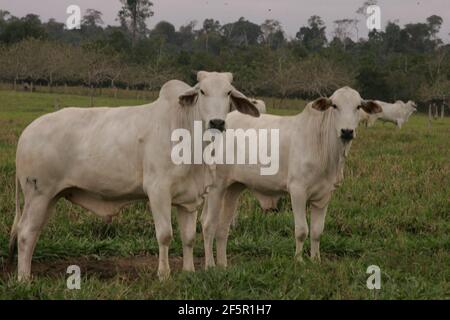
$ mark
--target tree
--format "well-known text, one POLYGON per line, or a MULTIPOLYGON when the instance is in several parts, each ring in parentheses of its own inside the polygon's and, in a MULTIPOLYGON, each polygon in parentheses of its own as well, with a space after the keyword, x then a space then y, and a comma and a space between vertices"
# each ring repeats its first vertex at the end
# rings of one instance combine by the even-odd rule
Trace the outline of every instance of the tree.
POLYGON ((229 42, 235 46, 245 46, 254 45, 258 44, 261 40, 262 36, 262 32, 260 26, 251 22, 247 20, 242 16, 238 21, 224 25, 222 28, 225 37, 229 42))
POLYGON ((110 61, 116 61, 118 57, 105 49, 95 45, 89 44, 77 50, 77 59, 79 62, 79 70, 80 78, 90 89, 91 106, 93 106, 93 100, 95 88, 99 86, 103 82, 111 80, 111 75, 115 73, 115 69, 114 64, 110 61))
POLYGON ((280 22, 276 20, 268 19, 261 25, 262 36, 264 44, 271 48, 278 48, 282 46, 286 41, 283 29, 280 22))
POLYGON ((308 18, 308 26, 301 27, 299 31, 296 35, 296 37, 302 44, 306 48, 311 51, 318 51, 326 45, 327 41, 326 34, 326 27, 321 17, 315 15, 308 18))
POLYGON ((195 39, 195 28, 197 24, 197 21, 193 20, 195 21, 191 21, 185 25, 182 25, 179 29, 179 33, 178 31, 177 36, 178 38, 177 43, 181 50, 192 50, 193 46, 193 43, 195 39))
POLYGON ((121 9, 118 14, 118 16, 122 26, 128 30, 129 30, 132 36, 132 45, 134 46, 139 38, 143 37, 147 32, 147 27, 146 20, 154 15, 154 13, 152 10, 153 3, 148 0, 121 0, 123 5, 121 9))
POLYGON ((205 19, 203 23, 203 29, 199 32, 204 36, 205 40, 205 49, 208 53, 209 49, 210 37, 216 36, 216 37, 220 36, 220 30, 221 26, 219 21, 212 19, 205 19))
POLYGON ((352 71, 345 67, 342 63, 331 58, 321 57, 317 55, 313 55, 304 60, 303 59, 299 65, 300 74, 298 77, 298 85, 302 93, 306 94, 309 96, 327 96, 331 94, 337 89, 347 85, 351 86, 354 78, 352 71))
POLYGON ((86 26, 93 27, 99 26, 104 24, 102 17, 103 14, 99 11, 94 9, 87 9, 85 15, 84 15, 82 20, 82 24, 86 26))
POLYGON ((438 32, 439 32, 443 22, 443 20, 440 16, 434 15, 431 16, 427 18, 427 22, 429 27, 431 37, 436 40, 436 36, 438 32))
POLYGON ((164 21, 159 21, 154 28, 150 33, 150 37, 155 39, 158 38, 163 38, 165 43, 174 43, 176 39, 176 34, 175 27, 171 23, 164 21))
POLYGON ((352 32, 351 29, 357 22, 357 20, 351 19, 342 19, 338 20, 335 20, 334 22, 336 26, 334 32, 335 39, 338 39, 342 45, 344 50, 345 51, 348 44, 352 42, 351 39, 352 32))
MULTIPOLYGON (((0 41, 9 44, 19 42, 24 39, 30 38, 41 39, 46 38, 47 36, 46 32, 40 20, 39 16, 33 14, 29 14, 22 18, 10 17, 0 32, 0 41)), ((4 13, 4 17, 8 17, 8 15, 4 13)))

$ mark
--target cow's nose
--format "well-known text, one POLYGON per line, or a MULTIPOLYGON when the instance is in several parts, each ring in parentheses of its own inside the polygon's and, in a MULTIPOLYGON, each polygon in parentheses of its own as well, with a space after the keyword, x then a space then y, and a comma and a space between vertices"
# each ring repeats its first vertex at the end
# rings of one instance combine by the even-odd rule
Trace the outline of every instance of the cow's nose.
POLYGON ((344 140, 352 140, 354 137, 354 130, 350 129, 341 129, 341 138, 344 140))
POLYGON ((225 121, 221 119, 212 119, 214 120, 210 120, 209 124, 209 128, 212 129, 216 129, 222 132, 225 130, 225 121))

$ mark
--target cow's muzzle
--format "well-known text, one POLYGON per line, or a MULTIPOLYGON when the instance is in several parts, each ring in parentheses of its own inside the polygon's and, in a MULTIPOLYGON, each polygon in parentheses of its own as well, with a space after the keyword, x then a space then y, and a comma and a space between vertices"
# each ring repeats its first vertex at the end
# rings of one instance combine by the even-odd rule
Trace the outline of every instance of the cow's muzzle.
POLYGON ((216 129, 222 132, 225 130, 225 121, 220 119, 214 119, 209 121, 209 128, 212 129, 216 129))
POLYGON ((341 129, 341 136, 340 134, 341 139, 345 141, 349 141, 353 139, 354 137, 354 130, 350 129, 341 129))

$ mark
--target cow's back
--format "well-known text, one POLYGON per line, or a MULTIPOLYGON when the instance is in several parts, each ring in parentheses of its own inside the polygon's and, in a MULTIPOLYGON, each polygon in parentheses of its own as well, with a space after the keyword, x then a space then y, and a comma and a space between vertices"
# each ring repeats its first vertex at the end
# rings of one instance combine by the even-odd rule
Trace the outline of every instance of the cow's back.
POLYGON ((16 156, 16 165, 18 176, 22 183, 28 178, 39 179, 41 183, 51 185, 56 190, 73 186, 85 189, 97 188, 99 193, 108 192, 108 184, 114 185, 116 183, 123 184, 125 189, 135 189, 135 182, 142 179, 138 176, 142 171, 142 164, 137 157, 139 153, 139 138, 145 136, 146 120, 150 105, 137 107, 103 108, 67 108, 41 117, 32 122, 24 131, 19 139, 16 156))

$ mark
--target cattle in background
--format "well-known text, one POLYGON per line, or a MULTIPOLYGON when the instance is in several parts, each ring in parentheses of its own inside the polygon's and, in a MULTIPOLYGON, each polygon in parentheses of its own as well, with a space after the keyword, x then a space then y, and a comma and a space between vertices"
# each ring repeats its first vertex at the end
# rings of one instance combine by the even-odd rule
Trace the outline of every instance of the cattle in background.
POLYGON ((260 114, 264 114, 267 113, 266 106, 265 102, 263 100, 255 99, 251 99, 251 101, 256 107, 260 113, 260 114))
POLYGON ((109 218, 119 213, 120 209, 129 203, 140 200, 148 200, 153 215, 159 248, 159 260, 158 275, 162 280, 170 275, 168 251, 172 237, 171 206, 178 208, 178 219, 183 247, 183 270, 194 271, 193 248, 196 229, 196 214, 198 206, 203 202, 207 186, 211 184, 212 176, 211 168, 206 165, 175 165, 171 158, 172 143, 171 136, 173 130, 183 128, 192 132, 195 121, 203 121, 203 128, 223 128, 231 103, 238 111, 259 117, 259 112, 249 100, 231 85, 232 74, 198 72, 198 85, 192 87, 181 81, 171 80, 162 87, 158 100, 150 104, 136 107, 100 108, 68 108, 38 118, 26 128, 19 139, 16 156, 16 214, 11 233, 10 248, 10 258, 14 253, 16 241, 18 245, 18 278, 23 281, 30 277, 32 256, 37 240, 57 201, 64 198, 104 218, 109 218), (20 189, 24 196, 24 205, 22 214, 19 199, 20 189))
POLYGON ((401 130, 402 125, 407 122, 409 118, 413 113, 417 111, 417 105, 411 100, 406 103, 400 100, 399 100, 394 103, 388 103, 380 101, 376 101, 382 108, 383 112, 372 115, 368 114, 361 109, 360 112, 361 122, 368 126, 372 126, 378 118, 382 121, 394 123, 401 130))
POLYGON ((343 167, 359 122, 358 109, 362 109, 371 114, 382 112, 381 107, 376 102, 363 100, 358 92, 348 87, 337 90, 330 98, 320 98, 308 104, 303 112, 297 115, 284 117, 271 115, 262 115, 257 120, 247 116, 240 117, 235 113, 230 113, 227 118, 227 127, 235 129, 279 129, 279 172, 269 177, 260 175, 261 165, 218 165, 216 169, 216 178, 207 198, 202 217, 205 252, 205 267, 215 266, 212 247, 216 238, 217 264, 221 266, 227 266, 226 249, 231 222, 236 210, 240 194, 247 188, 262 195, 276 199, 284 194, 289 194, 291 198, 295 224, 296 256, 301 261, 304 241, 308 235, 309 230, 306 218, 307 204, 311 209, 311 258, 320 259, 319 246, 320 237, 323 231, 326 211, 333 192, 343 179, 343 167))
POLYGON ((377 115, 375 114, 370 114, 361 109, 359 109, 360 123, 362 123, 366 128, 369 127, 373 126, 377 119, 377 115))

